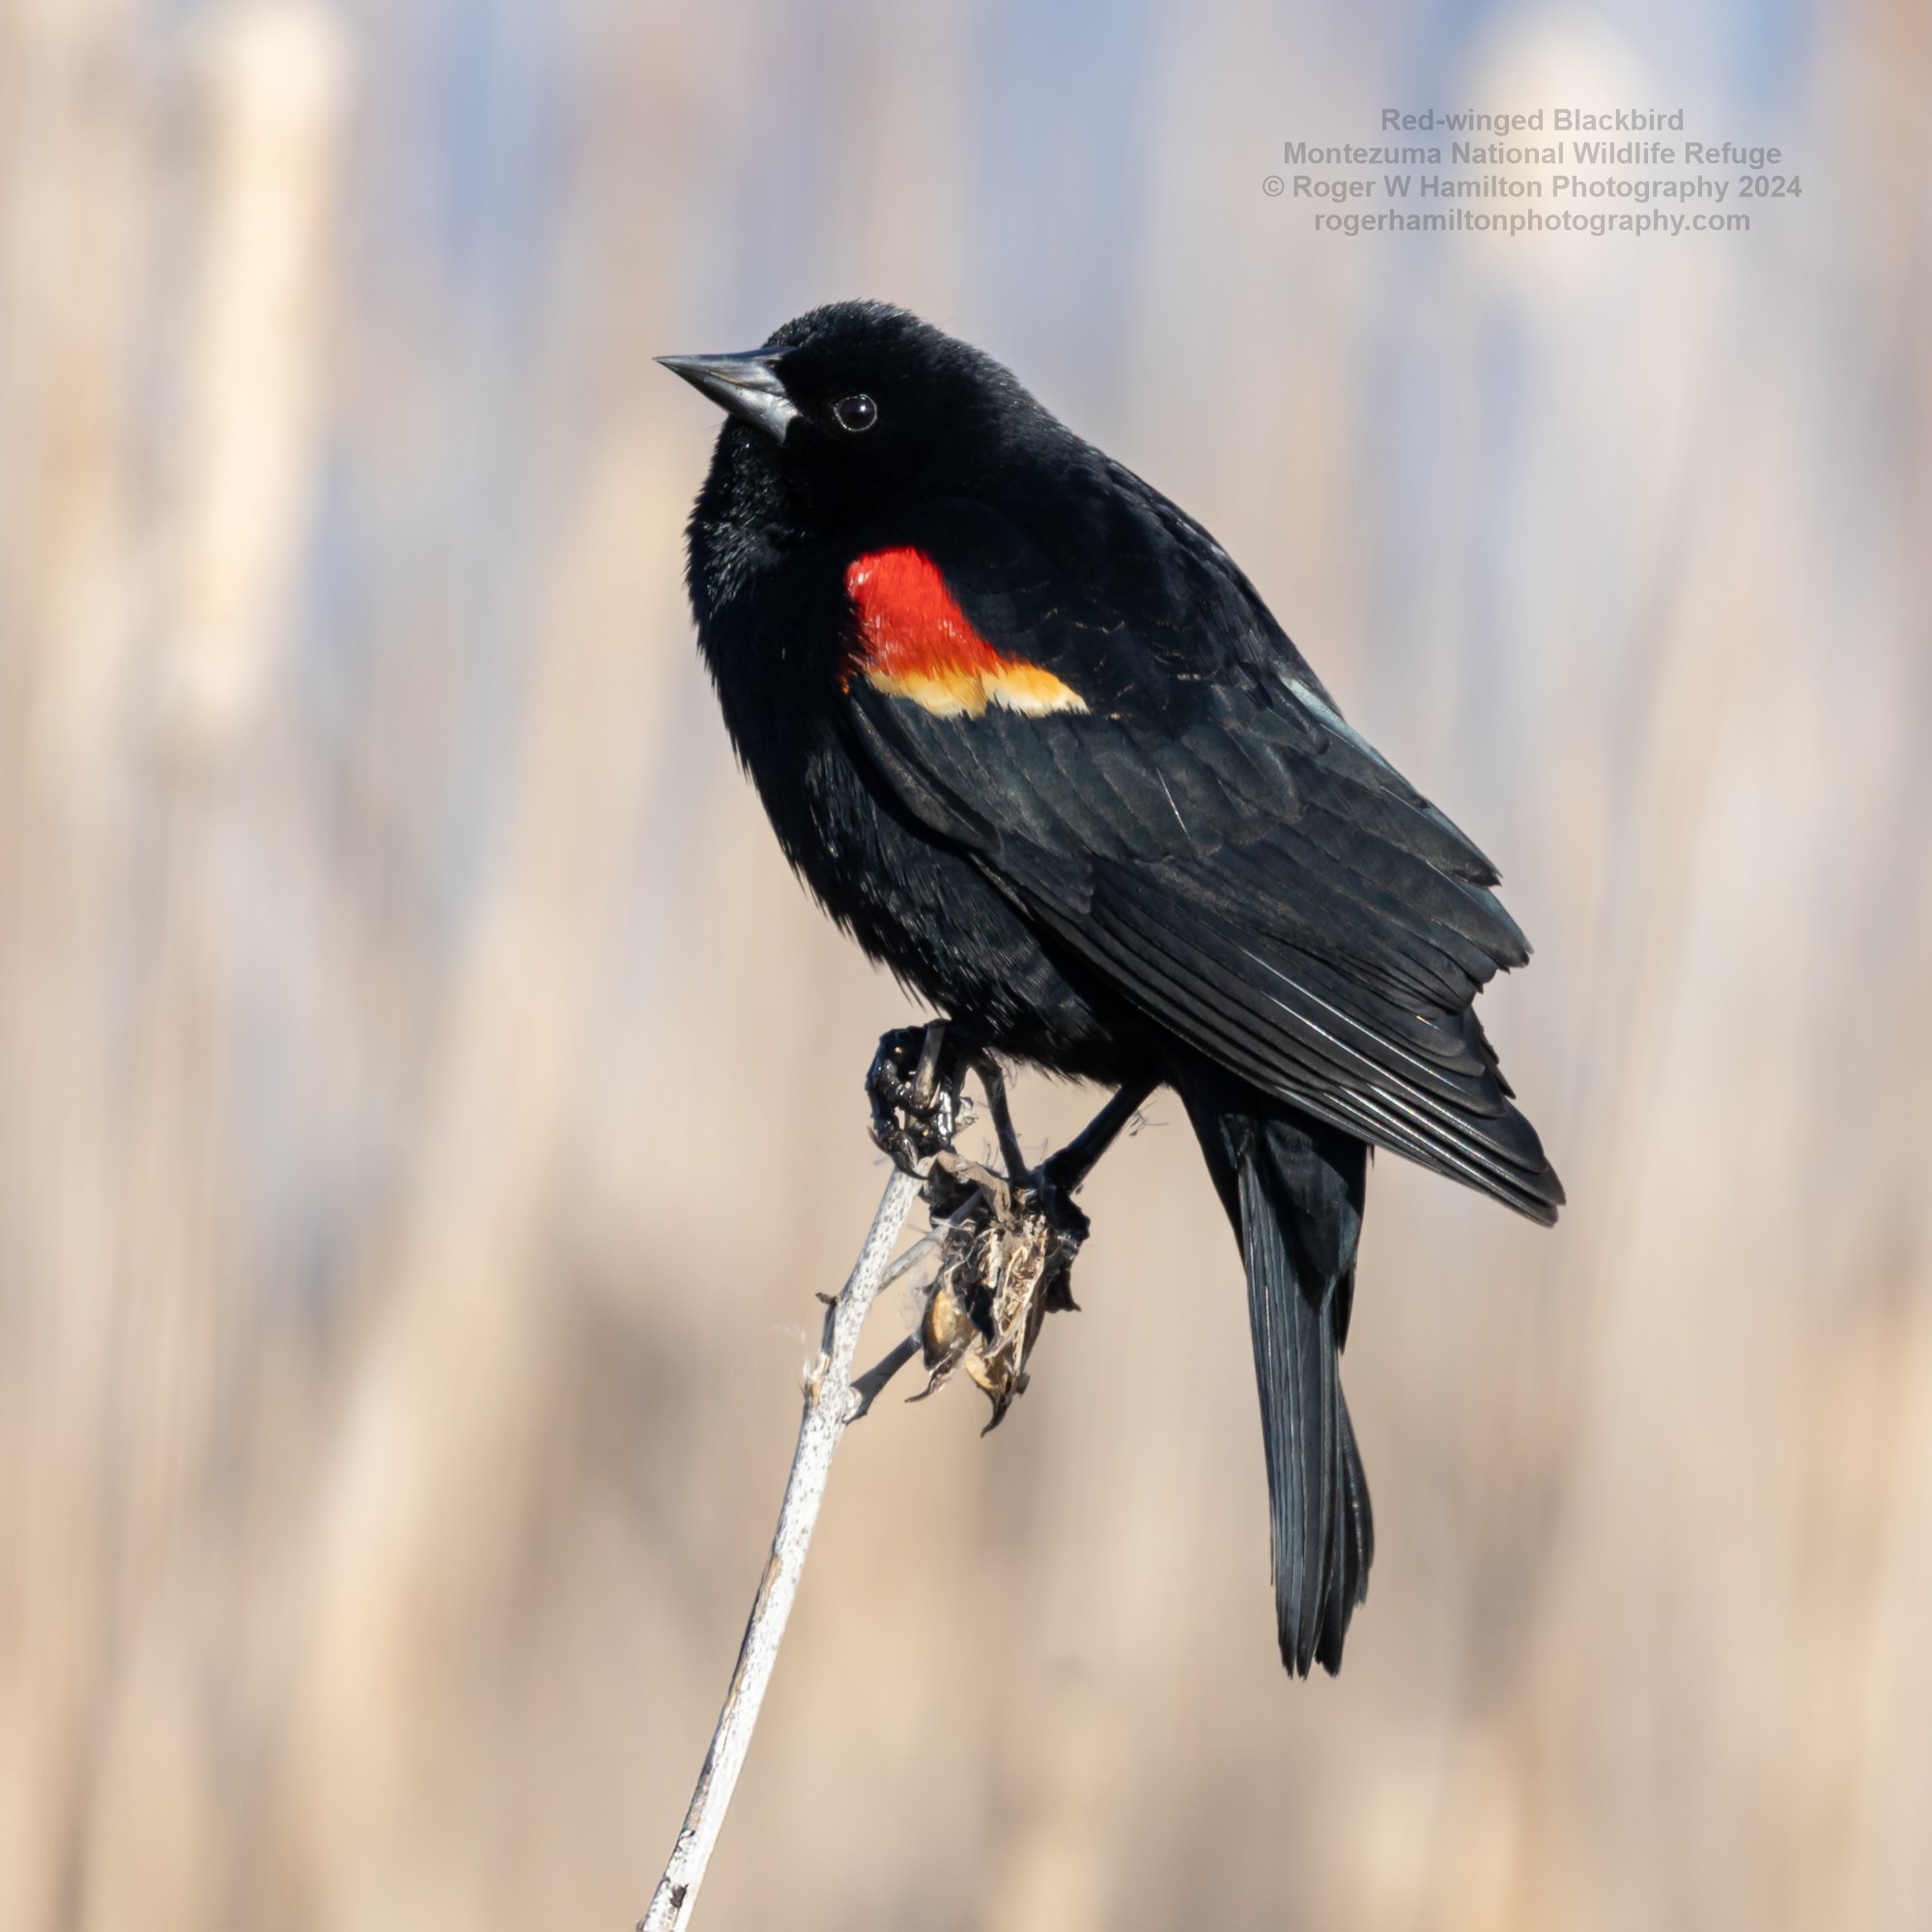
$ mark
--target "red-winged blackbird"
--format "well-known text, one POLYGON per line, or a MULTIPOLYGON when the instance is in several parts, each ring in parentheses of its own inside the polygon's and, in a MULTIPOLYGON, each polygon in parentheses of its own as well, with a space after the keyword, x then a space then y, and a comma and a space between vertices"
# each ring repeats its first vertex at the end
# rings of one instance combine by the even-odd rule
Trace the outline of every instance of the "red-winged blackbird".
POLYGON ((1059 423, 1002 365, 905 312, 878 303, 837 303, 788 322, 757 352, 664 360, 728 412, 689 526, 688 582, 700 641, 732 738, 793 867, 832 917, 910 987, 993 1052, 1121 1090, 1125 1113, 1162 1083, 1179 1093, 1244 1255, 1267 1463, 1280 1651, 1291 1669, 1336 1668, 1374 1551, 1369 1494, 1337 1373, 1350 1318, 1369 1147, 1392 1150, 1548 1224, 1565 1195, 1471 1009, 1479 988, 1530 951, 1493 893, 1492 863, 1354 731, 1241 572, 1205 530, 1146 482, 1059 423))

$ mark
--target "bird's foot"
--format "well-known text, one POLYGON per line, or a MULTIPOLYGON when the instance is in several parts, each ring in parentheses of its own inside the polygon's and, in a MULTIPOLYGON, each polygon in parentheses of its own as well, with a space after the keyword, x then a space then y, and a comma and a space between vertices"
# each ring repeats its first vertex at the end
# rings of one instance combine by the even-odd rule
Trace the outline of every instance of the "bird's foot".
POLYGON ((1091 1224, 1072 1197, 1101 1154, 1134 1116, 1149 1089, 1122 1089, 1076 1140, 1037 1164, 1027 1163, 1011 1119, 1001 1068, 979 1045, 935 1022, 884 1035, 867 1078, 874 1139, 901 1169, 922 1178, 939 1252, 918 1336, 901 1344, 855 1385, 863 1414, 888 1381, 917 1354, 923 1356, 927 1395, 961 1370, 990 1399, 994 1428, 1028 1385, 1028 1364, 1046 1312, 1077 1308, 1070 1291, 1071 1269, 1091 1224), (999 1146, 999 1168, 961 1155, 952 1143, 964 1116, 961 1089, 969 1073, 981 1089, 999 1146))
POLYGON ((946 1024, 936 1021, 927 1026, 893 1030, 882 1037, 865 1082, 871 1108, 871 1131, 875 1142, 906 1174, 923 1175, 937 1154, 951 1152, 959 1119, 961 1083, 965 1069, 965 1058, 955 1049, 949 1052, 946 1024))

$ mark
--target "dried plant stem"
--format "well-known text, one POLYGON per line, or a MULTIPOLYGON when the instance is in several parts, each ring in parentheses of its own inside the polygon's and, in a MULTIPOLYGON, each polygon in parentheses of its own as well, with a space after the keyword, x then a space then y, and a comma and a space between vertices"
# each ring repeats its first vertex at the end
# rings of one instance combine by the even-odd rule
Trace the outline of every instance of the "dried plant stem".
POLYGON ((918 1177, 894 1169, 860 1256, 842 1291, 826 1309, 819 1358, 808 1379, 799 1436, 773 1543, 727 1691, 696 1790, 667 1868, 637 1932, 674 1932, 687 1924, 751 1741, 801 1576, 836 1450, 847 1426, 868 1403, 874 1388, 856 1388, 851 1371, 863 1322, 880 1290, 900 1271, 888 1265, 899 1231, 923 1183, 918 1177))

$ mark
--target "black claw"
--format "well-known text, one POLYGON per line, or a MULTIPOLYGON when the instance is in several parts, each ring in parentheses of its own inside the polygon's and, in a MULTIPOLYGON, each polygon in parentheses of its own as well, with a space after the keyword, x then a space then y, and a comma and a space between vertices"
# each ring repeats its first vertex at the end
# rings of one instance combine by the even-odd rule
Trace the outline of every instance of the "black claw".
POLYGON ((865 1082, 871 1106, 871 1131, 875 1142, 904 1173, 919 1174, 936 1154, 951 1149, 957 1122, 963 1059, 942 1037, 936 1054, 927 1053, 928 1028, 904 1028, 884 1034, 865 1082))
POLYGON ((900 1169, 921 1179, 939 1257, 917 1338, 910 1338, 853 1384, 855 1420, 914 1354, 923 1353, 929 1378, 917 1402, 962 1369, 993 1405, 988 1429, 998 1425, 1028 1382, 1027 1363, 1046 1312, 1077 1308, 1070 1290, 1070 1270, 1091 1225, 1072 1196, 1106 1149, 1134 1117, 1149 1089, 1120 1090, 1076 1140, 1036 1166, 1028 1166, 1009 1111, 1002 1068, 972 1035, 938 1021, 883 1035, 867 1077, 873 1138, 900 1169), (967 1074, 976 1077, 998 1140, 1004 1172, 959 1156, 953 1146, 967 1074))

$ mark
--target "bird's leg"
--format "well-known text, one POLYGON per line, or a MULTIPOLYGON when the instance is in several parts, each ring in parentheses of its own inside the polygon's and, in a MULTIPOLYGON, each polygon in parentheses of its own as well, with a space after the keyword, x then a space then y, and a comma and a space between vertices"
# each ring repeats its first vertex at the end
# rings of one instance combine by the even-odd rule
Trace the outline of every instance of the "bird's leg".
POLYGON ((1104 1153, 1142 1108, 1157 1082, 1134 1082, 1121 1088, 1081 1133, 1042 1163, 1039 1177, 1046 1187, 1065 1196, 1078 1190, 1104 1153))
POLYGON ((937 1153, 951 1149, 957 1119, 959 1089, 965 1068, 959 1050, 948 1051, 946 1022, 935 1021, 923 1028, 901 1028, 882 1036, 867 1077, 874 1140, 904 1173, 919 1174, 937 1153))
POLYGON ((989 1054, 980 1053, 972 1056, 972 1068, 979 1080, 997 1137, 1009 1181, 1017 1186, 1030 1179, 1031 1170, 1024 1156, 1010 1112, 1003 1071, 989 1054))
POLYGON ((868 1411, 878 1395, 916 1354, 924 1353, 930 1394, 960 1366, 993 1402, 992 1427, 1026 1385, 1027 1362, 1045 1312, 1074 1308, 1069 1272, 1091 1225, 1071 1196, 1152 1092, 1153 1081, 1122 1087, 1073 1141, 1036 1167, 1027 1163, 1011 1115, 1004 1072, 986 1050, 935 1022, 923 1029, 903 1029, 883 1037, 866 1083, 872 1104, 874 1138, 904 1171, 919 1176, 934 1231, 896 1264, 895 1275, 935 1244, 940 1255, 918 1335, 901 1341, 868 1372, 853 1380, 853 1419, 868 1411), (1004 1173, 961 1156, 951 1144, 958 1121, 961 1084, 969 1071, 979 1080, 998 1139, 1004 1173))

